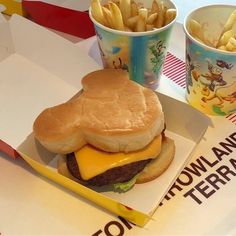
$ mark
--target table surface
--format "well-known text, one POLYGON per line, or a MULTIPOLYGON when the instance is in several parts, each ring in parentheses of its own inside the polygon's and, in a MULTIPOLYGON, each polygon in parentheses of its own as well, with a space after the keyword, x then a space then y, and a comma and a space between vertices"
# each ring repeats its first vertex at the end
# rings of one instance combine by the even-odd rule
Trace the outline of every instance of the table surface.
MULTIPOLYGON (((75 194, 67 190, 48 180, 36 173, 21 159, 13 160, 3 153, 0 152, 0 236, 17 235, 68 235, 72 232, 80 232, 79 225, 77 222, 81 220, 81 212, 86 212, 92 216, 95 216, 93 220, 102 225, 104 224, 104 218, 100 219, 99 215, 93 214, 98 210, 96 206, 82 199, 75 194)), ((178 21, 182 23, 186 14, 194 8, 204 5, 216 3, 221 3, 224 1, 200 0, 196 1, 184 0, 174 0, 179 10, 178 21)), ((75 43, 81 40, 79 38, 54 31, 57 33, 75 43)), ((107 220, 116 219, 113 215, 107 214, 107 220)), ((235 4, 235 0, 229 0, 224 3, 235 4)), ((83 235, 87 235, 85 231, 83 235)))

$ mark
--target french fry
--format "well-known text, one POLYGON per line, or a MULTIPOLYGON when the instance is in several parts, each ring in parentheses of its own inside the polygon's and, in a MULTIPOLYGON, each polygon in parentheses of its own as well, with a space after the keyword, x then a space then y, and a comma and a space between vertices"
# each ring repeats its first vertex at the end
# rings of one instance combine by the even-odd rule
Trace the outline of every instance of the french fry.
POLYGON ((192 35, 198 35, 199 33, 200 30, 201 32, 202 28, 199 22, 193 19, 192 18, 189 22, 189 26, 190 32, 192 35))
POLYGON ((157 13, 159 13, 159 6, 156 1, 157 0, 153 0, 150 12, 150 14, 157 13))
POLYGON ((124 29, 126 32, 132 32, 132 29, 131 29, 127 26, 125 24, 124 29))
POLYGON ((142 3, 140 3, 136 0, 108 0, 108 2, 102 6, 100 2, 102 0, 91 0, 91 12, 95 20, 107 27, 119 30, 129 31, 140 32, 153 30, 161 27, 171 22, 176 16, 176 9, 167 9, 165 6, 163 1, 155 0, 152 1, 152 6, 148 9, 144 7, 142 3))
POLYGON ((205 31, 204 30, 201 24, 197 21, 193 19, 192 18, 189 22, 189 33, 198 41, 208 46, 224 51, 236 52, 236 10, 234 10, 231 14, 227 20, 225 24, 218 40, 216 40, 210 37, 211 35, 207 34, 209 33, 205 31))
POLYGON ((136 26, 135 27, 135 31, 138 32, 142 32, 146 30, 146 23, 147 19, 148 11, 146 8, 142 8, 140 9, 139 10, 139 15, 136 26))
POLYGON ((225 45, 221 45, 223 46, 219 46, 217 49, 224 51, 227 51, 227 49, 225 45))
POLYGON ((166 25, 173 21, 175 19, 176 15, 176 9, 167 9, 166 13, 165 14, 165 18, 164 25, 166 25))
POLYGON ((218 44, 218 46, 226 45, 228 42, 230 38, 234 36, 234 34, 232 30, 227 30, 229 31, 224 32, 222 36, 220 38, 218 44))
POLYGON ((107 7, 102 7, 103 13, 106 20, 108 24, 107 26, 111 28, 114 28, 112 16, 110 9, 106 8, 107 7))
POLYGON ((119 8, 115 3, 111 2, 109 2, 109 6, 112 16, 112 23, 115 29, 120 30, 124 30, 124 23, 123 21, 121 12, 119 8))
POLYGON ((229 41, 236 49, 236 35, 235 35, 229 39, 229 41))
POLYGON ((223 33, 231 29, 232 29, 232 28, 236 21, 236 10, 234 10, 229 17, 226 22, 224 26, 223 33))
POLYGON ((232 30, 235 36, 236 36, 236 20, 232 27, 232 30))
POLYGON ((148 16, 147 21, 146 23, 150 25, 153 24, 154 24, 155 20, 157 19, 158 13, 156 13, 158 12, 154 13, 148 16))
POLYGON ((131 1, 129 0, 120 0, 120 9, 123 19, 125 25, 126 23, 128 18, 130 18, 131 14, 131 1))
POLYGON ((101 7, 103 8, 104 7, 108 9, 109 9, 109 5, 107 4, 105 4, 101 7))
POLYGON ((104 16, 101 4, 100 5, 100 0, 92 0, 91 3, 91 10, 92 16, 93 16, 95 20, 104 25, 107 26, 107 23, 104 16))
MULTIPOLYGON (((222 45, 227 45, 229 41, 230 38, 236 35, 236 10, 234 10, 230 15, 227 20, 220 35, 217 45, 217 47, 221 46, 222 45)), ((228 46, 228 48, 226 46, 227 49, 230 48, 232 47, 230 46, 228 46)), ((232 51, 231 49, 230 51, 232 51)))
POLYGON ((120 4, 120 0, 112 0, 112 2, 114 2, 119 8, 120 4))
POLYGON ((126 24, 129 28, 134 29, 134 28, 137 23, 139 16, 137 15, 132 17, 131 16, 128 20, 127 18, 127 23, 126 24))
POLYGON ((131 16, 137 16, 138 14, 138 12, 139 8, 137 3, 136 2, 132 2, 131 5, 131 16))
POLYGON ((165 16, 165 12, 166 10, 163 2, 162 0, 159 4, 158 2, 159 9, 158 16, 156 22, 156 28, 161 28, 164 24, 165 16))
POLYGON ((197 21, 193 19, 191 19, 189 23, 190 33, 193 37, 197 38, 202 42, 206 41, 204 39, 204 37, 203 32, 201 24, 197 21))
POLYGON ((229 42, 228 42, 226 46, 224 47, 226 47, 226 51, 233 51, 234 49, 233 45, 229 42))
POLYGON ((152 24, 146 24, 146 31, 152 31, 154 29, 154 25, 152 24))
POLYGON ((233 37, 231 37, 226 45, 226 49, 229 51, 232 51, 236 49, 236 39, 233 37))

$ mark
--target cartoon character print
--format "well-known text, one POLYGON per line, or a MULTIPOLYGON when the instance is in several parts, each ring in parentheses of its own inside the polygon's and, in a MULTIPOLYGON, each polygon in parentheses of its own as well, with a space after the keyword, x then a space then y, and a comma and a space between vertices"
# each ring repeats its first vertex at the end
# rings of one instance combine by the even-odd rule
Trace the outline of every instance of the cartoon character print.
POLYGON ((159 77, 159 75, 161 72, 164 62, 166 49, 166 45, 164 40, 160 40, 158 41, 153 43, 148 47, 150 55, 150 57, 148 57, 150 60, 148 64, 150 63, 151 68, 150 69, 145 71, 144 74, 144 86, 148 87, 154 90, 157 88, 159 81, 157 78, 159 77))
POLYGON ((164 41, 163 40, 159 40, 158 42, 150 46, 149 49, 152 55, 151 59, 151 63, 153 67, 152 70, 154 73, 158 73, 161 69, 162 66, 164 62, 166 46, 164 41))
POLYGON ((203 86, 202 89, 202 95, 205 95, 200 99, 205 103, 214 99, 216 99, 214 101, 213 110, 214 108, 216 113, 216 111, 220 112, 219 108, 221 108, 224 106, 224 102, 226 101, 231 103, 236 102, 236 82, 232 83, 233 84, 227 85, 227 83, 223 77, 223 68, 227 69, 228 70, 232 69, 233 66, 224 61, 220 60, 216 60, 216 64, 214 66, 213 63, 208 59, 207 58, 208 67, 208 71, 207 73, 203 73, 202 72, 200 81, 203 86))
POLYGON ((216 60, 217 67, 218 66, 222 68, 225 68, 231 70, 233 66, 231 63, 228 63, 222 60, 216 60))
POLYGON ((193 62, 189 54, 187 52, 186 57, 186 68, 187 74, 186 85, 187 93, 190 94, 190 89, 188 88, 193 86, 193 82, 192 78, 194 78, 195 81, 198 81, 199 75, 199 73, 197 69, 200 66, 197 63, 193 62))
POLYGON ((208 82, 210 83, 205 85, 212 91, 214 91, 215 87, 218 86, 223 86, 227 84, 225 80, 224 82, 223 75, 223 70, 222 69, 218 67, 213 65, 210 60, 207 60, 208 64, 208 72, 204 74, 202 74, 200 75, 208 80, 206 81, 210 81, 208 82))
POLYGON ((113 65, 114 69, 118 69, 127 70, 125 71, 129 72, 129 68, 127 64, 123 63, 121 58, 119 56, 118 61, 119 59, 119 63, 117 66, 116 61, 113 61, 113 65))
POLYGON ((207 102, 214 99, 217 99, 218 101, 218 102, 214 104, 219 107, 223 107, 223 105, 224 101, 228 101, 228 102, 232 103, 236 102, 236 82, 233 82, 231 85, 217 88, 212 95, 211 95, 207 97, 202 97, 202 101, 207 102))
MULTIPOLYGON (((227 114, 224 111, 225 101, 228 104, 235 104, 236 100, 236 82, 231 83, 227 84, 226 80, 224 78, 224 72, 226 73, 227 71, 232 69, 233 65, 221 59, 216 59, 214 64, 210 59, 206 58, 205 60, 207 64, 207 71, 202 71, 199 66, 192 59, 187 52, 186 56, 187 86, 187 90, 188 94, 192 93, 196 95, 198 90, 201 95, 200 98, 203 104, 201 105, 209 103, 212 111, 216 114, 223 115, 227 114)), ((232 105, 231 108, 232 111, 232 105)))
POLYGON ((119 38, 115 38, 115 39, 112 38, 108 35, 104 37, 103 36, 104 31, 97 30, 97 38, 98 46, 103 64, 104 68, 110 68, 121 69, 125 70, 129 73, 129 68, 128 63, 129 59, 128 58, 128 47, 124 41, 119 38))

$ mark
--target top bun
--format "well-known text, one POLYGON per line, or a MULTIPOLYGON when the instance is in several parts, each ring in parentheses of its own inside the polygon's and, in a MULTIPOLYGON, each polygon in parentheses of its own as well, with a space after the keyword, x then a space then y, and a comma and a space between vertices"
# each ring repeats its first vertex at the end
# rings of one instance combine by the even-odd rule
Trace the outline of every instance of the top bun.
POLYGON ((83 90, 81 94, 73 99, 67 102, 57 106, 45 109, 36 119, 33 126, 34 135, 42 145, 52 152, 63 154, 73 152, 79 149, 84 145, 88 143, 102 150, 110 152, 126 152, 140 150, 150 143, 154 137, 160 134, 164 128, 164 117, 161 105, 157 96, 154 92, 128 79, 128 73, 122 70, 112 69, 105 69, 90 73, 82 79, 83 90))

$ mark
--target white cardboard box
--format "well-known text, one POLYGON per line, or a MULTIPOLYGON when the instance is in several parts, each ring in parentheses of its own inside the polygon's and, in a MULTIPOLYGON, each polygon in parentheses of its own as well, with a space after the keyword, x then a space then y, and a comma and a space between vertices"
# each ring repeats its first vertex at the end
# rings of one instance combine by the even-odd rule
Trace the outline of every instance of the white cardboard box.
POLYGON ((17 15, 13 15, 9 22, 0 23, 0 43, 1 47, 0 62, 0 69, 1 73, 0 84, 0 105, 1 109, 0 114, 1 119, 0 128, 0 139, 21 153, 29 164, 43 175, 74 191, 96 203, 122 216, 139 225, 144 225, 156 209, 163 198, 186 163, 189 159, 191 153, 198 143, 208 126, 209 122, 208 118, 196 110, 187 105, 167 96, 159 94, 163 107, 166 119, 167 129, 167 134, 175 140, 176 148, 176 154, 174 160, 171 165, 165 173, 157 179, 146 184, 136 186, 127 193, 121 194, 112 192, 98 193, 78 184, 59 175, 53 167, 48 167, 48 163, 54 163, 56 156, 39 147, 32 136, 32 125, 35 118, 44 108, 64 102, 69 99, 81 89, 80 81, 83 76, 89 72, 100 68, 87 54, 71 43, 43 28, 17 15), (126 209, 124 206, 128 206, 132 211, 126 209))

